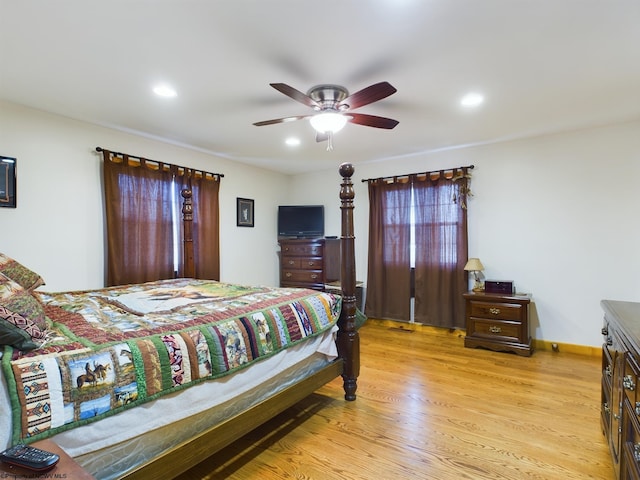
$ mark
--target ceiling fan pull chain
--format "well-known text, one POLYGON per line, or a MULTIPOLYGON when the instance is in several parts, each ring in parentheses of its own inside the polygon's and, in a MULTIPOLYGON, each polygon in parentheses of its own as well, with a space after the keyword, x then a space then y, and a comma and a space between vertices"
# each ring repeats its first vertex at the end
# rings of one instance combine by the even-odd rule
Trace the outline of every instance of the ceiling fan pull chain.
POLYGON ((333 150, 333 146, 332 139, 333 135, 331 131, 329 131, 328 134, 327 151, 331 151, 333 150))

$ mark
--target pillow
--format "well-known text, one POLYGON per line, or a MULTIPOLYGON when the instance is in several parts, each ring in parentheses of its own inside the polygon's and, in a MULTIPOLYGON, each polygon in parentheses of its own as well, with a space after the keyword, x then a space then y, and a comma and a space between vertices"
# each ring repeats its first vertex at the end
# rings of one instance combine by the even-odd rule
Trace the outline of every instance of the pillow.
POLYGON ((1 253, 0 254, 0 273, 13 280, 27 290, 32 290, 40 286, 46 284, 40 275, 27 268, 11 258, 1 253))
POLYGON ((16 325, 21 323, 25 324, 29 321, 18 314, 14 313, 0 305, 0 346, 9 345, 20 350, 27 351, 38 348, 39 344, 34 341, 29 333, 16 325))
POLYGON ((21 286, 0 272, 0 345, 10 345, 21 350, 31 350, 40 346, 45 341, 47 334, 47 322, 43 307, 37 299, 21 286))

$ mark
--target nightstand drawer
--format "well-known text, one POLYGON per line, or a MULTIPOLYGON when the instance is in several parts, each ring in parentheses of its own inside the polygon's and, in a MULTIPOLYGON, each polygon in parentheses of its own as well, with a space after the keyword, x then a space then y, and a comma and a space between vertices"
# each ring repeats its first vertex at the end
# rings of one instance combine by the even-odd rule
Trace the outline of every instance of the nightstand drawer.
POLYGON ((518 304, 480 302, 472 301, 470 304, 470 314, 471 316, 488 318, 502 320, 517 320, 521 318, 522 312, 522 306, 518 304))
POLYGON ((504 321, 493 321, 489 319, 485 319, 470 317, 471 327, 471 335, 477 337, 499 337, 504 340, 511 341, 518 341, 521 335, 520 334, 522 326, 520 322, 504 321))

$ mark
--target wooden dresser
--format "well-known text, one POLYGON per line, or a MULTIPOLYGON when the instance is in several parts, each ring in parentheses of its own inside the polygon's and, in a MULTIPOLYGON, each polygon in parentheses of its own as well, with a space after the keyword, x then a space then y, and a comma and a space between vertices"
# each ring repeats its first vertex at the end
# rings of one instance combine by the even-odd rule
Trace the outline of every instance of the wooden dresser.
POLYGON ((324 290, 326 284, 340 279, 340 243, 339 239, 314 238, 316 239, 279 239, 280 251, 280 287, 300 287, 324 290))
POLYGON ((477 292, 469 292, 464 295, 466 306, 466 334, 464 342, 465 347, 482 347, 497 351, 509 351, 525 356, 532 355, 532 341, 529 330, 529 312, 530 296, 526 295, 477 292))
POLYGON ((614 467, 617 479, 640 479, 640 397, 638 381, 640 374, 640 303, 604 300, 600 303, 604 311, 604 324, 602 331, 604 338, 602 357, 601 408, 601 425, 611 452, 614 467))

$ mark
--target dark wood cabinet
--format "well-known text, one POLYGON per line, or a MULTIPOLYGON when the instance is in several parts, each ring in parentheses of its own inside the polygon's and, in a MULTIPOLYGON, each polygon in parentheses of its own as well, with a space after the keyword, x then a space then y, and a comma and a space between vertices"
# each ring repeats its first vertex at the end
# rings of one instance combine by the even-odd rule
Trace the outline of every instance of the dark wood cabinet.
POLYGON ((340 279, 340 240, 334 239, 315 238, 317 239, 279 239, 280 249, 280 287, 300 287, 324 290, 325 284, 340 279))
POLYGON ((530 356, 533 350, 529 329, 529 311, 530 297, 526 295, 519 295, 478 292, 469 292, 464 295, 466 307, 466 333, 464 344, 468 348, 481 347, 497 351, 509 351, 525 356, 530 356))
POLYGON ((341 240, 338 238, 324 238, 325 245, 324 252, 324 261, 325 283, 340 281, 341 275, 341 240))
POLYGON ((602 353, 601 410, 601 425, 609 447, 617 479, 640 479, 640 397, 638 381, 640 377, 640 303, 604 300, 600 303, 604 311, 604 324, 602 331, 604 338, 602 353))

